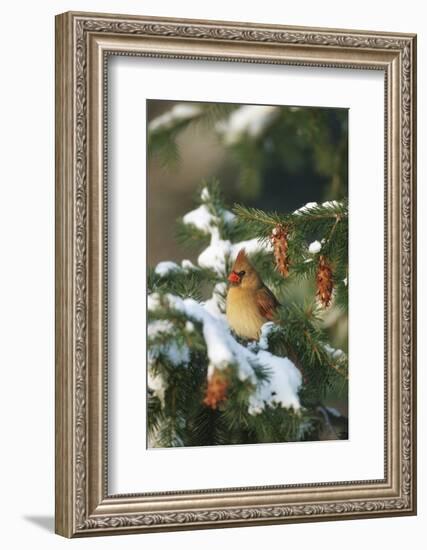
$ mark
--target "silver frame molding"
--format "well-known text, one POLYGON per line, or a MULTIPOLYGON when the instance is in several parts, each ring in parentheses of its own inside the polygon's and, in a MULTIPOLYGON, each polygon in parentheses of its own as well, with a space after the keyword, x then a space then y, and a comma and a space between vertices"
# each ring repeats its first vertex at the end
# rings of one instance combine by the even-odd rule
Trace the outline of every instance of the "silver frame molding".
POLYGON ((321 29, 70 12, 56 16, 56 507, 55 512, 56 532, 66 537, 207 528, 404 515, 416 514, 416 187, 416 36, 411 34, 321 29), (106 190, 107 60, 110 55, 124 55, 235 62, 285 64, 384 71, 385 79, 385 168, 386 210, 385 215, 386 345, 385 386, 385 479, 349 482, 120 495, 109 495, 107 486, 106 303, 106 190))

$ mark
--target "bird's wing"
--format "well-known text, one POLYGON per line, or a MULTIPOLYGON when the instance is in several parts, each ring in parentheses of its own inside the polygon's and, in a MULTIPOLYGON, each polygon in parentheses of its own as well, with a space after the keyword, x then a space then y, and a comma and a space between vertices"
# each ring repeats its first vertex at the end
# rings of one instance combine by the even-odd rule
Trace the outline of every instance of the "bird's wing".
POLYGON ((256 291, 256 297, 258 309, 262 316, 269 320, 273 320, 275 315, 276 308, 280 305, 273 293, 265 286, 256 291))

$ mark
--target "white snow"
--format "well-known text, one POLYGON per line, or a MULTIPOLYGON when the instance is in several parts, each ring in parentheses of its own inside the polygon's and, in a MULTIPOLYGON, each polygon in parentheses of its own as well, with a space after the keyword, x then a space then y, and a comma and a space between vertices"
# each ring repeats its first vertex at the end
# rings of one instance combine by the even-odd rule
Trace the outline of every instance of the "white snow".
POLYGON ((222 313, 206 309, 205 304, 200 304, 191 298, 184 299, 168 294, 166 299, 170 307, 187 315, 194 320, 203 324, 203 332, 207 347, 207 353, 209 361, 208 373, 208 377, 211 377, 215 369, 221 370, 233 364, 237 364, 239 377, 242 381, 248 378, 255 384, 256 380, 255 375, 251 366, 248 361, 256 359, 254 355, 232 337, 225 317, 222 313))
POLYGON ((173 339, 173 331, 174 327, 173 323, 167 320, 155 320, 148 323, 148 339, 151 340, 155 339, 159 334, 165 333, 171 336, 171 339, 165 342, 157 343, 154 345, 150 345, 148 355, 149 366, 153 364, 160 354, 165 355, 175 367, 181 364, 187 364, 190 360, 190 351, 187 345, 179 345, 173 339))
POLYGON ((316 240, 309 244, 309 251, 311 254, 315 254, 319 252, 321 249, 322 244, 318 241, 316 240))
MULTIPOLYGON (((148 356, 148 386, 159 399, 163 407, 165 392, 168 386, 167 382, 160 373, 155 373, 153 367, 160 354, 166 356, 173 365, 176 366, 189 363, 190 359, 190 351, 187 345, 178 346, 175 341, 171 340, 170 341, 153 345, 149 345, 148 356)), ((148 336, 149 340, 154 338, 161 333, 171 334, 174 328, 172 322, 165 320, 157 320, 148 323, 148 336)))
POLYGON ((225 275, 226 264, 228 259, 233 262, 241 248, 245 250, 247 254, 251 254, 262 251, 267 252, 272 251, 272 245, 270 241, 265 241, 256 238, 236 243, 232 243, 228 240, 221 240, 218 228, 211 228, 211 240, 210 245, 198 256, 198 263, 200 267, 210 269, 214 271, 221 276, 225 275))
POLYGON ((183 261, 182 259, 181 265, 182 269, 186 270, 187 271, 196 270, 197 268, 190 260, 186 259, 184 259, 183 261))
POLYGON ((344 285, 347 286, 348 285, 348 281, 346 276, 343 280, 344 285))
POLYGON ((226 224, 231 224, 235 222, 236 216, 235 214, 225 209, 221 211, 221 216, 223 220, 226 224))
POLYGON ((175 366, 184 364, 185 365, 189 363, 190 359, 190 351, 187 345, 183 344, 179 346, 176 342, 170 342, 164 352, 167 356, 171 363, 175 366))
POLYGON ((190 333, 193 332, 194 332, 195 328, 194 324, 190 321, 186 321, 185 328, 186 331, 190 333))
MULTIPOLYGON (((212 376, 216 369, 222 370, 233 365, 237 368, 237 373, 240 380, 248 380, 257 388, 250 400, 249 414, 257 414, 263 410, 266 404, 276 403, 284 407, 292 407, 297 411, 300 407, 298 393, 301 383, 301 373, 288 358, 277 357, 262 349, 258 349, 254 346, 250 349, 237 342, 232 335, 224 314, 215 302, 225 289, 224 282, 215 286, 213 297, 202 305, 191 298, 183 299, 170 294, 165 295, 164 302, 171 308, 181 312, 193 321, 200 322, 203 327, 203 334, 206 344, 209 363, 208 368, 208 379, 212 376), (257 364, 269 369, 271 376, 270 381, 257 384, 257 380, 254 369, 257 364)), ((265 323, 262 333, 266 339, 268 334, 273 328, 273 323, 265 323)), ((160 303, 159 298, 152 294, 152 303, 160 303)))
POLYGON ((215 316, 220 316, 224 312, 225 306, 225 298, 227 291, 227 284, 223 282, 215 285, 212 296, 210 299, 204 302, 204 306, 206 310, 215 316))
POLYGON ((336 417, 341 417, 341 415, 339 411, 336 408, 332 407, 326 407, 326 410, 331 414, 336 417))
POLYGON ((334 200, 330 201, 326 201, 322 203, 323 208, 324 207, 335 208, 341 205, 340 204, 338 201, 334 200))
POLYGON ((270 370, 270 378, 268 382, 263 384, 259 384, 255 392, 250 398, 250 403, 248 411, 251 414, 258 414, 268 405, 278 404, 285 408, 293 407, 295 411, 300 409, 300 404, 298 394, 302 381, 302 375, 296 366, 287 357, 278 357, 273 355, 267 351, 262 350, 258 352, 258 359, 261 365, 262 365, 270 370))
MULTIPOLYGON (((308 202, 308 203, 298 209, 294 211, 294 214, 299 214, 306 213, 312 209, 317 207, 319 206, 317 202, 308 202)), ((321 206, 329 208, 334 208, 334 209, 340 206, 341 206, 341 202, 334 200, 330 201, 326 201, 321 204, 321 206)))
POLYGON ((267 350, 268 348, 268 339, 270 335, 275 329, 277 325, 272 322, 268 322, 263 324, 261 328, 261 332, 258 345, 260 349, 267 350))
POLYGON ((174 366, 187 365, 190 360, 190 351, 187 345, 178 346, 177 342, 171 341, 166 343, 151 345, 149 346, 148 359, 149 373, 160 355, 165 356, 174 366))
POLYGON ((148 311, 153 311, 159 308, 161 305, 160 295, 156 293, 153 293, 148 295, 147 300, 147 307, 148 311))
POLYGON ((163 277, 167 275, 171 272, 175 271, 175 272, 180 270, 180 268, 175 262, 169 261, 163 261, 158 263, 155 269, 155 273, 160 276, 163 277))
POLYGON ((336 349, 331 346, 328 344, 324 344, 324 348, 327 353, 334 359, 339 359, 344 357, 345 355, 344 351, 340 349, 336 349))
POLYGON ((172 128, 175 124, 185 120, 190 120, 201 114, 201 107, 189 104, 181 103, 174 106, 173 108, 152 120, 148 126, 149 131, 153 132, 161 130, 166 130, 172 128))
POLYGON ((167 320, 157 320, 148 322, 148 338, 153 338, 158 335, 162 333, 168 333, 172 331, 174 327, 172 322, 167 320))
POLYGON ((231 244, 229 240, 221 240, 219 231, 217 227, 213 227, 211 230, 211 240, 210 245, 198 256, 198 263, 200 267, 210 269, 217 273, 219 275, 224 275, 226 266, 226 260, 230 252, 231 244))
MULTIPOLYGON (((197 208, 189 212, 183 216, 183 223, 194 226, 201 231, 207 234, 211 232, 214 227, 218 227, 221 220, 210 212, 206 204, 202 204, 197 208)), ((233 223, 235 219, 235 215, 231 212, 225 209, 221 211, 220 216, 223 222, 227 224, 233 223)))
POLYGON ((309 202, 305 204, 305 205, 294 211, 294 214, 300 214, 305 213, 312 209, 317 207, 319 203, 315 202, 309 202))
POLYGON ((153 391, 154 395, 157 396, 163 407, 164 403, 165 393, 167 389, 168 385, 167 383, 160 374, 154 374, 149 367, 148 372, 147 384, 149 389, 153 391))
POLYGON ((202 231, 206 233, 210 232, 212 226, 218 223, 217 218, 211 214, 208 208, 205 204, 201 204, 197 209, 191 211, 184 215, 183 220, 184 224, 192 225, 202 231))
MULTIPOLYGON (((212 270, 220 276, 224 276, 226 267, 228 261, 234 261, 238 253, 241 249, 245 249, 247 254, 253 254, 260 251, 269 252, 273 251, 272 243, 268 240, 264 240, 255 238, 235 243, 222 239, 220 233, 219 226, 221 220, 225 223, 230 224, 234 223, 236 216, 230 211, 223 209, 219 215, 221 219, 211 213, 207 205, 203 204, 196 209, 191 211, 184 215, 183 222, 194 226, 204 233, 210 235, 211 238, 209 246, 202 251, 198 258, 197 262, 200 267, 212 270)), ((201 198, 208 200, 209 193, 206 187, 201 191, 201 198)), ((192 268, 190 261, 186 260, 182 262, 182 267, 188 269, 192 268)))
POLYGON ((258 252, 272 252, 273 248, 272 244, 270 240, 266 240, 255 238, 252 239, 232 244, 231 249, 230 257, 234 260, 241 249, 244 249, 247 254, 254 254, 258 252))
POLYGON ((218 122, 216 126, 217 131, 222 134, 226 144, 231 145, 238 143, 241 138, 246 135, 252 138, 257 138, 269 127, 279 114, 280 108, 276 106, 267 106, 245 105, 232 112, 228 119, 218 122))
POLYGON ((208 202, 210 199, 210 195, 209 191, 207 187, 204 187, 201 192, 201 200, 204 202, 208 202))

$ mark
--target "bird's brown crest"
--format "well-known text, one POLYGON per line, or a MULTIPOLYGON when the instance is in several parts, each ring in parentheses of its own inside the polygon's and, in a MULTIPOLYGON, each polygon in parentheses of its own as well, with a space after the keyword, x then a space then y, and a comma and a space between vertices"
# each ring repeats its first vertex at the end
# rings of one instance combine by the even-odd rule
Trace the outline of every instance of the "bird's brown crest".
POLYGON ((236 260, 247 260, 247 258, 246 253, 244 248, 240 249, 237 255, 236 260))
POLYGON ((242 248, 238 253, 234 263, 233 266, 233 271, 239 272, 240 271, 244 270, 249 267, 251 267, 251 265, 246 254, 245 249, 242 248))

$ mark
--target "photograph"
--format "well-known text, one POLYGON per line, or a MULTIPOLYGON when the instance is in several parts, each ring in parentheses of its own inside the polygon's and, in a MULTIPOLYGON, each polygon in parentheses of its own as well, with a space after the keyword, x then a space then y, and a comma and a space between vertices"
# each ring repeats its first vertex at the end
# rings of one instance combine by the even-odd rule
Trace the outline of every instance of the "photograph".
POLYGON ((348 440, 348 357, 348 290, 350 282, 348 255, 348 109, 290 105, 258 105, 147 99, 147 328, 147 448, 258 444, 337 440, 348 440))
MULTIPOLYGON (((241 22, 239 9, 227 21, 219 11, 198 19, 174 6, 171 12, 136 14, 68 11, 55 16, 55 272, 55 450, 54 454, 55 498, 54 530, 61 537, 72 538, 167 532, 169 538, 223 529, 285 525, 300 539, 299 528, 327 530, 335 520, 344 525, 349 542, 361 539, 349 520, 413 516, 417 514, 417 146, 417 33, 420 22, 409 10, 384 19, 385 3, 366 29, 353 29, 357 8, 337 19, 335 11, 313 6, 310 24, 303 9, 300 20, 264 9, 241 22)), ((45 223, 35 202, 16 200, 45 223)), ((390 541, 402 543, 407 531, 388 529, 390 541)), ((11 183, 19 166, 34 167, 34 162, 13 163, 11 183)), ((52 112, 48 93, 31 105, 47 104, 52 112)), ((412 534, 423 527, 410 517, 412 534)), ((15 246, 15 257, 32 260, 15 246)), ((47 140, 33 139, 28 151, 47 140)), ((14 117, 16 125, 29 118, 14 117)), ((45 155, 36 155, 45 168, 45 155)))

